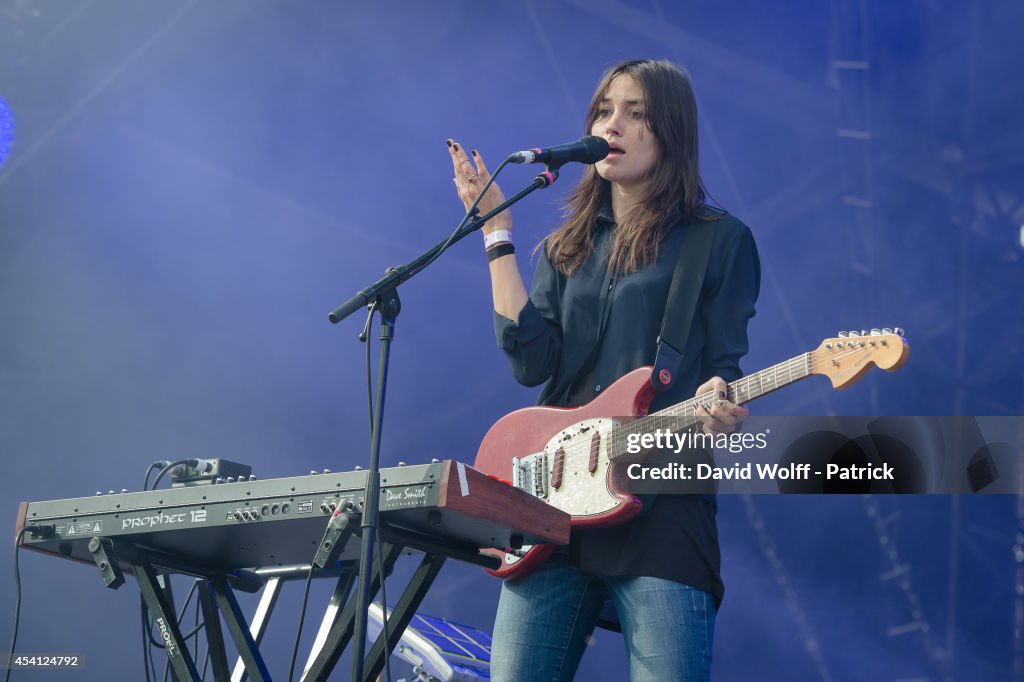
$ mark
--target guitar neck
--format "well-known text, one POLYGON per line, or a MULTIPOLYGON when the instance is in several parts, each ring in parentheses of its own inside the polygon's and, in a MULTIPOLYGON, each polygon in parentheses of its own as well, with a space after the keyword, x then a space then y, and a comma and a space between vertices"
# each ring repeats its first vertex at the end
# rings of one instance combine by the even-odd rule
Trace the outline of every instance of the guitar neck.
MULTIPOLYGON (((810 353, 805 353, 791 359, 734 381, 727 386, 727 398, 735 404, 744 404, 803 379, 811 374, 811 366, 810 353)), ((696 408, 699 403, 717 399, 717 395, 708 392, 649 415, 646 419, 663 416, 676 419, 683 418, 696 420, 696 408)))
MULTIPOLYGON (((735 404, 744 404, 803 379, 811 374, 811 353, 805 353, 788 360, 739 379, 729 384, 727 388, 728 399, 735 404)), ((689 429, 698 423, 696 411, 698 405, 719 398, 713 393, 707 393, 692 398, 618 427, 612 439, 624 443, 630 434, 652 433, 659 429, 673 432, 689 429)), ((622 453, 624 448, 614 448, 613 453, 622 453)), ((612 454, 611 459, 617 459, 622 455, 612 454)))

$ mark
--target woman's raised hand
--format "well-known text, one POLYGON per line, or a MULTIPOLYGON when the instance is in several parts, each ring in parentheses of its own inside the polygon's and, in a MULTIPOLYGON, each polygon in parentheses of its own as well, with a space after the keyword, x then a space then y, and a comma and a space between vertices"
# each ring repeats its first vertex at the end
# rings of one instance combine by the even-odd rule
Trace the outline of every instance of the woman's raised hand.
MULTIPOLYGON (((490 174, 480 154, 475 150, 471 151, 472 159, 467 155, 464 147, 449 138, 447 142, 453 163, 454 171, 454 181, 460 198, 467 210, 477 198, 480 191, 490 178, 490 174)), ((488 190, 477 206, 481 215, 495 208, 505 200, 503 193, 495 182, 488 190)), ((512 223, 509 212, 505 211, 484 225, 483 230, 486 234, 499 229, 511 229, 512 223)))

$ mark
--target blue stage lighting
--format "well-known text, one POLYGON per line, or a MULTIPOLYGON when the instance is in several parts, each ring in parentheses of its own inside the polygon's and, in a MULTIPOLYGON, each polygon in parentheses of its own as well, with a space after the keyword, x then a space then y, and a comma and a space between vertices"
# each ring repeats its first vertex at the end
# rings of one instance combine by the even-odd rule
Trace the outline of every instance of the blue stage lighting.
POLYGON ((0 97, 0 165, 1 167, 12 151, 14 139, 14 116, 6 100, 0 97))

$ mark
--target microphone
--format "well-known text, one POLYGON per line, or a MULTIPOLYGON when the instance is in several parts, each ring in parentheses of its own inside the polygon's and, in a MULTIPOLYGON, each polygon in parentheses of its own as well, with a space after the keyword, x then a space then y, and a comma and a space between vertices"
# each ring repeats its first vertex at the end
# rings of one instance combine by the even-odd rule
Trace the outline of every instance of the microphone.
POLYGON ((609 144, 605 139, 594 136, 585 136, 578 141, 548 148, 537 148, 512 154, 509 158, 510 163, 543 163, 553 166, 559 166, 568 162, 578 162, 586 164, 593 164, 605 158, 609 152, 609 144))

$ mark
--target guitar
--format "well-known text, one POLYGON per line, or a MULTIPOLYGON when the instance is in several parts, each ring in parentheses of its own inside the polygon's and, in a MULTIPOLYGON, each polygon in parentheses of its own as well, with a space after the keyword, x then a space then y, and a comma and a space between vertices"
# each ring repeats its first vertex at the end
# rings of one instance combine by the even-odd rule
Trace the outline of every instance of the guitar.
MULTIPOLYGON (((639 513, 643 503, 636 497, 621 490, 610 465, 627 457, 626 438, 631 434, 651 433, 669 417, 673 428, 680 430, 697 425, 696 405, 718 397, 711 394, 697 396, 650 415, 647 411, 656 394, 651 382, 651 367, 641 367, 621 377, 590 403, 577 408, 529 407, 515 411, 498 420, 485 435, 477 453, 474 468, 502 479, 512 478, 512 484, 570 514, 572 527, 610 526, 627 522, 639 513), (624 422, 612 416, 635 417, 624 422)), ((741 405, 814 374, 827 375, 835 389, 844 389, 859 380, 873 365, 890 372, 900 368, 906 360, 910 349, 899 328, 845 333, 822 341, 818 348, 728 384, 728 400, 741 405)), ((505 579, 525 576, 543 562, 555 549, 555 545, 536 545, 504 550, 486 550, 500 557, 503 565, 488 572, 505 579)))

